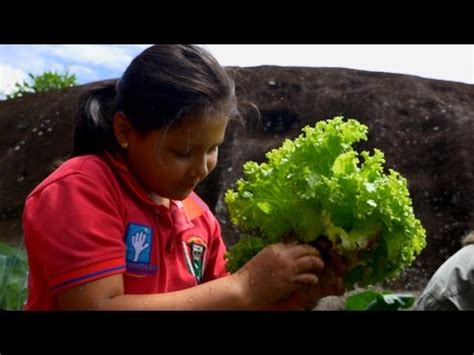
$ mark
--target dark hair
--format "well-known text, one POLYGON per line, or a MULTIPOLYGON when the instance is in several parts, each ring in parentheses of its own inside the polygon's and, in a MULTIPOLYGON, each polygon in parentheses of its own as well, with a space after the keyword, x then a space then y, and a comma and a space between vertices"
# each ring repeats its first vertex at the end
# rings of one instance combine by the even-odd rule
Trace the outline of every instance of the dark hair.
POLYGON ((112 80, 96 83, 80 96, 76 118, 72 156, 100 153, 104 151, 112 151, 118 148, 113 131, 113 115, 119 111, 123 112, 137 131, 144 134, 153 130, 174 125, 184 116, 190 114, 196 115, 219 114, 231 117, 236 113, 236 103, 234 82, 223 67, 203 48, 191 45, 155 45, 146 49, 131 62, 119 81, 112 80))

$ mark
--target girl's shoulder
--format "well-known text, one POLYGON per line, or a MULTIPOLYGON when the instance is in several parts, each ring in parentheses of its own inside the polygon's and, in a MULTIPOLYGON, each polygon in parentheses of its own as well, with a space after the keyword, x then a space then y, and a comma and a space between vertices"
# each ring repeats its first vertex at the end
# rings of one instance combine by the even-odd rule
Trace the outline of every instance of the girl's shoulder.
POLYGON ((35 188, 30 194, 30 196, 35 194, 48 186, 57 182, 66 179, 70 180, 80 178, 86 178, 98 183, 108 181, 115 180, 113 170, 103 157, 99 155, 85 155, 72 158, 65 161, 61 164, 48 176, 38 185, 35 188))
POLYGON ((59 166, 57 170, 54 171, 52 175, 56 173, 57 174, 61 175, 73 173, 80 173, 95 172, 105 170, 110 170, 109 166, 101 155, 83 155, 68 159, 59 166))

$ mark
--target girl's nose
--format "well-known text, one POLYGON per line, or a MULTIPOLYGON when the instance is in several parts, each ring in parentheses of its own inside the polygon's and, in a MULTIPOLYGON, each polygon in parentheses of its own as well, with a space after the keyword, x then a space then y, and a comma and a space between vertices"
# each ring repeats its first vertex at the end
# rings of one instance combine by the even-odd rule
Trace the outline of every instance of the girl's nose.
POLYGON ((199 179, 200 180, 204 179, 208 174, 209 171, 206 157, 205 156, 197 160, 196 158, 196 160, 193 167, 193 175, 194 177, 199 179))

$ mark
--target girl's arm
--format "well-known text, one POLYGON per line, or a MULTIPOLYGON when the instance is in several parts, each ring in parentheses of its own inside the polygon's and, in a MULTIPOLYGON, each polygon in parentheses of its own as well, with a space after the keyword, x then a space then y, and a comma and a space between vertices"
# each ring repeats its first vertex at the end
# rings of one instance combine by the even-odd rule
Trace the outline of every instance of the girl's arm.
POLYGON ((316 249, 308 245, 285 244, 281 243, 269 246, 259 253, 237 272, 231 275, 180 291, 159 294, 125 295, 122 273, 71 288, 58 294, 57 298, 60 308, 66 310, 190 310, 259 309, 264 305, 274 303, 304 285, 314 285, 319 281, 315 273, 323 268, 323 264, 316 249))

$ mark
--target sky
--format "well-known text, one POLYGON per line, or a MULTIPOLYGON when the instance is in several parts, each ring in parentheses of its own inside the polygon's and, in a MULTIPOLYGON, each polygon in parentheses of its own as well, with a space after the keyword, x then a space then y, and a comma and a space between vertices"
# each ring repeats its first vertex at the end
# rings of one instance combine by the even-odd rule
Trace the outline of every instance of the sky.
MULTIPOLYGON (((427 78, 474 84, 474 45, 415 45, 410 45, 201 45, 210 51, 223 66, 239 66, 243 67, 265 65, 320 67, 338 67, 372 71, 414 75, 427 78)), ((67 71, 76 75, 79 84, 120 77, 133 58, 150 45, 0 45, 0 99, 4 99, 14 88, 14 84, 28 79, 28 72, 37 75, 49 70, 63 73, 67 71)))

